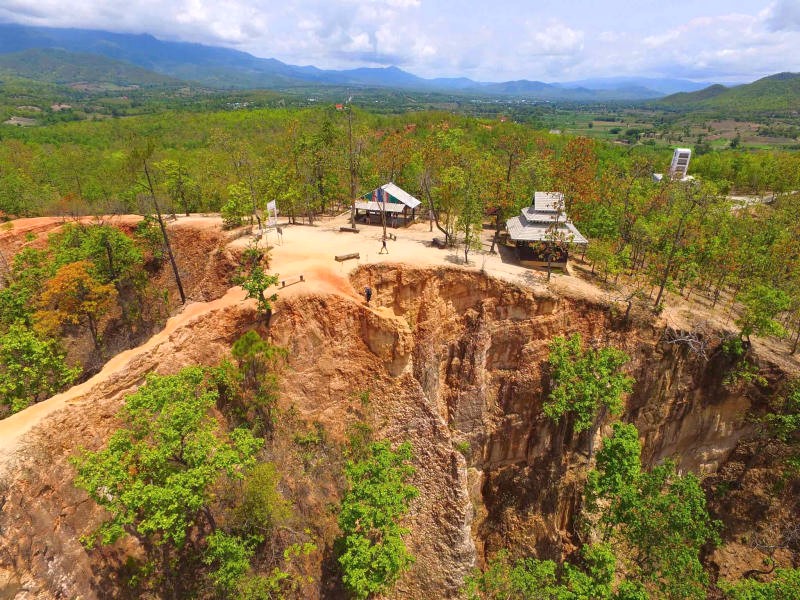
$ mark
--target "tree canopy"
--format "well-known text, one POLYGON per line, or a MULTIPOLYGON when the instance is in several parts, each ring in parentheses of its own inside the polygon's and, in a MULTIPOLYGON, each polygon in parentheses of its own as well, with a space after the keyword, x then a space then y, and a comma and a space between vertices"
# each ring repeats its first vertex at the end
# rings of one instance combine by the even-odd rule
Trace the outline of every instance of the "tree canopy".
POLYGON ((347 461, 345 471, 348 487, 342 499, 338 523, 342 532, 341 549, 338 560, 342 570, 342 582, 355 598, 365 598, 387 590, 414 561, 402 538, 408 531, 400 525, 400 520, 407 511, 410 501, 418 495, 417 489, 406 482, 414 474, 414 469, 409 463, 412 458, 411 444, 405 443, 392 450, 388 441, 370 443, 365 459, 347 461))
POLYGON ((624 352, 612 347, 583 349, 581 335, 575 334, 568 339, 558 335, 551 340, 548 360, 552 382, 550 394, 543 406, 546 415, 557 420, 568 414, 572 415, 574 419, 573 429, 577 433, 589 429, 595 421, 599 409, 604 406, 614 415, 620 414, 623 408, 622 395, 632 390, 633 378, 622 373, 621 369, 628 360, 628 356, 624 352))
POLYGON ((127 534, 150 539, 156 546, 168 542, 179 547, 184 544, 191 529, 199 525, 202 518, 212 530, 216 527, 210 516, 209 506, 213 498, 213 485, 223 473, 231 477, 242 477, 246 468, 254 464, 254 453, 262 442, 245 429, 235 429, 226 434, 211 411, 217 400, 217 391, 202 367, 189 367, 174 375, 149 375, 145 385, 127 398, 121 413, 124 426, 112 435, 105 449, 84 453, 75 461, 77 472, 76 485, 86 490, 94 501, 109 511, 110 516, 99 528, 98 533, 103 543, 112 542, 127 534))

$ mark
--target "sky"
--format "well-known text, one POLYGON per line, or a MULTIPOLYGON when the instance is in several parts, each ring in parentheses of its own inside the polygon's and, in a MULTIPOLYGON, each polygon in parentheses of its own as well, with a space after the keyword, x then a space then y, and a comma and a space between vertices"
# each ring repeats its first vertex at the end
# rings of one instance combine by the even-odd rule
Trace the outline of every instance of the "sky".
POLYGON ((0 21, 43 26, 99 29, 129 33, 149 33, 161 39, 225 46, 293 64, 342 69, 366 66, 396 66, 423 77, 467 77, 482 81, 525 79, 553 82, 616 76, 672 77, 723 83, 745 82, 782 71, 800 71, 800 0, 481 0, 125 0, 0 0, 0 21))

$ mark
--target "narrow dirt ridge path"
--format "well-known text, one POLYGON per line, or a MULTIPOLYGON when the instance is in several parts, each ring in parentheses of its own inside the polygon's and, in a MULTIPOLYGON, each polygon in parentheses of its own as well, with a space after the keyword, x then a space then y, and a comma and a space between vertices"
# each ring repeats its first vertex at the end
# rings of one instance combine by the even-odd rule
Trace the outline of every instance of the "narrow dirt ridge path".
POLYGON ((0 421, 0 466, 15 450, 24 436, 50 415, 60 409, 80 402, 89 392, 127 370, 135 359, 146 354, 170 338, 172 334, 201 317, 213 312, 233 306, 242 302, 244 297, 244 291, 238 287, 231 287, 225 295, 213 301, 188 304, 182 312, 168 320, 163 330, 153 336, 146 342, 138 347, 127 350, 115 356, 106 363, 101 371, 86 381, 48 399, 33 405, 0 421))

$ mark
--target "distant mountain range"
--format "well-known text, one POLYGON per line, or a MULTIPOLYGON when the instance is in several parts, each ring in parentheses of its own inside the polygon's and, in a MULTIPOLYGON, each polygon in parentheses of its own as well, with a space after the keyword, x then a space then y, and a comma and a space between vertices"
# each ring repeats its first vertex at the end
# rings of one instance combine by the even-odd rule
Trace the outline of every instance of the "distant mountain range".
POLYGON ((282 89, 315 86, 383 87, 409 90, 481 95, 522 97, 539 100, 584 102, 622 100, 627 101, 652 100, 677 91, 690 92, 705 86, 688 80, 633 78, 594 79, 554 84, 524 80, 499 83, 484 83, 465 78, 421 78, 396 67, 341 70, 325 70, 312 66, 295 66, 270 58, 259 58, 241 51, 192 43, 162 41, 148 34, 124 34, 93 30, 45 28, 0 23, 0 54, 15 54, 5 62, 6 70, 14 68, 20 76, 43 81, 88 80, 92 78, 139 85, 158 85, 160 76, 164 85, 176 84, 176 80, 190 81, 209 87, 227 89, 265 88, 282 89), (103 56, 111 61, 90 60, 87 55, 103 56), (153 72, 150 76, 140 71, 133 71, 134 67, 153 72), (61 52, 41 52, 44 48, 61 52))
POLYGON ((9 54, 0 54, 0 77, 10 75, 47 83, 72 85, 83 82, 90 83, 108 83, 120 86, 157 87, 185 85, 180 80, 124 62, 112 59, 96 54, 67 52, 63 50, 44 48, 37 48, 9 54))
POLYGON ((731 113, 762 112, 800 112, 800 73, 791 73, 785 72, 765 77, 749 84, 727 87, 717 84, 698 91, 677 93, 666 97, 658 101, 658 105, 687 110, 719 110, 731 113))

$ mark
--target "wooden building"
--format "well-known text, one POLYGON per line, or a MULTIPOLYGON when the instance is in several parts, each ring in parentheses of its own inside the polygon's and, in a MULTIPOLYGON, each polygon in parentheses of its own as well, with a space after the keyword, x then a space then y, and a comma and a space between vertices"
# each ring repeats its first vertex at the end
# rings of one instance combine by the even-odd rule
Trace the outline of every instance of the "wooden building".
POLYGON ((516 248, 519 259, 522 264, 530 266, 548 266, 562 268, 566 267, 570 247, 575 246, 586 246, 588 241, 569 220, 564 211, 563 193, 559 192, 536 192, 531 206, 522 209, 519 216, 508 219, 506 223, 508 234, 508 245, 516 248))
POLYGON ((406 226, 414 221, 416 217, 416 209, 421 205, 421 201, 412 196, 395 184, 390 182, 362 196, 359 201, 355 201, 355 221, 361 223, 381 225, 385 216, 387 226, 392 227, 406 226))

